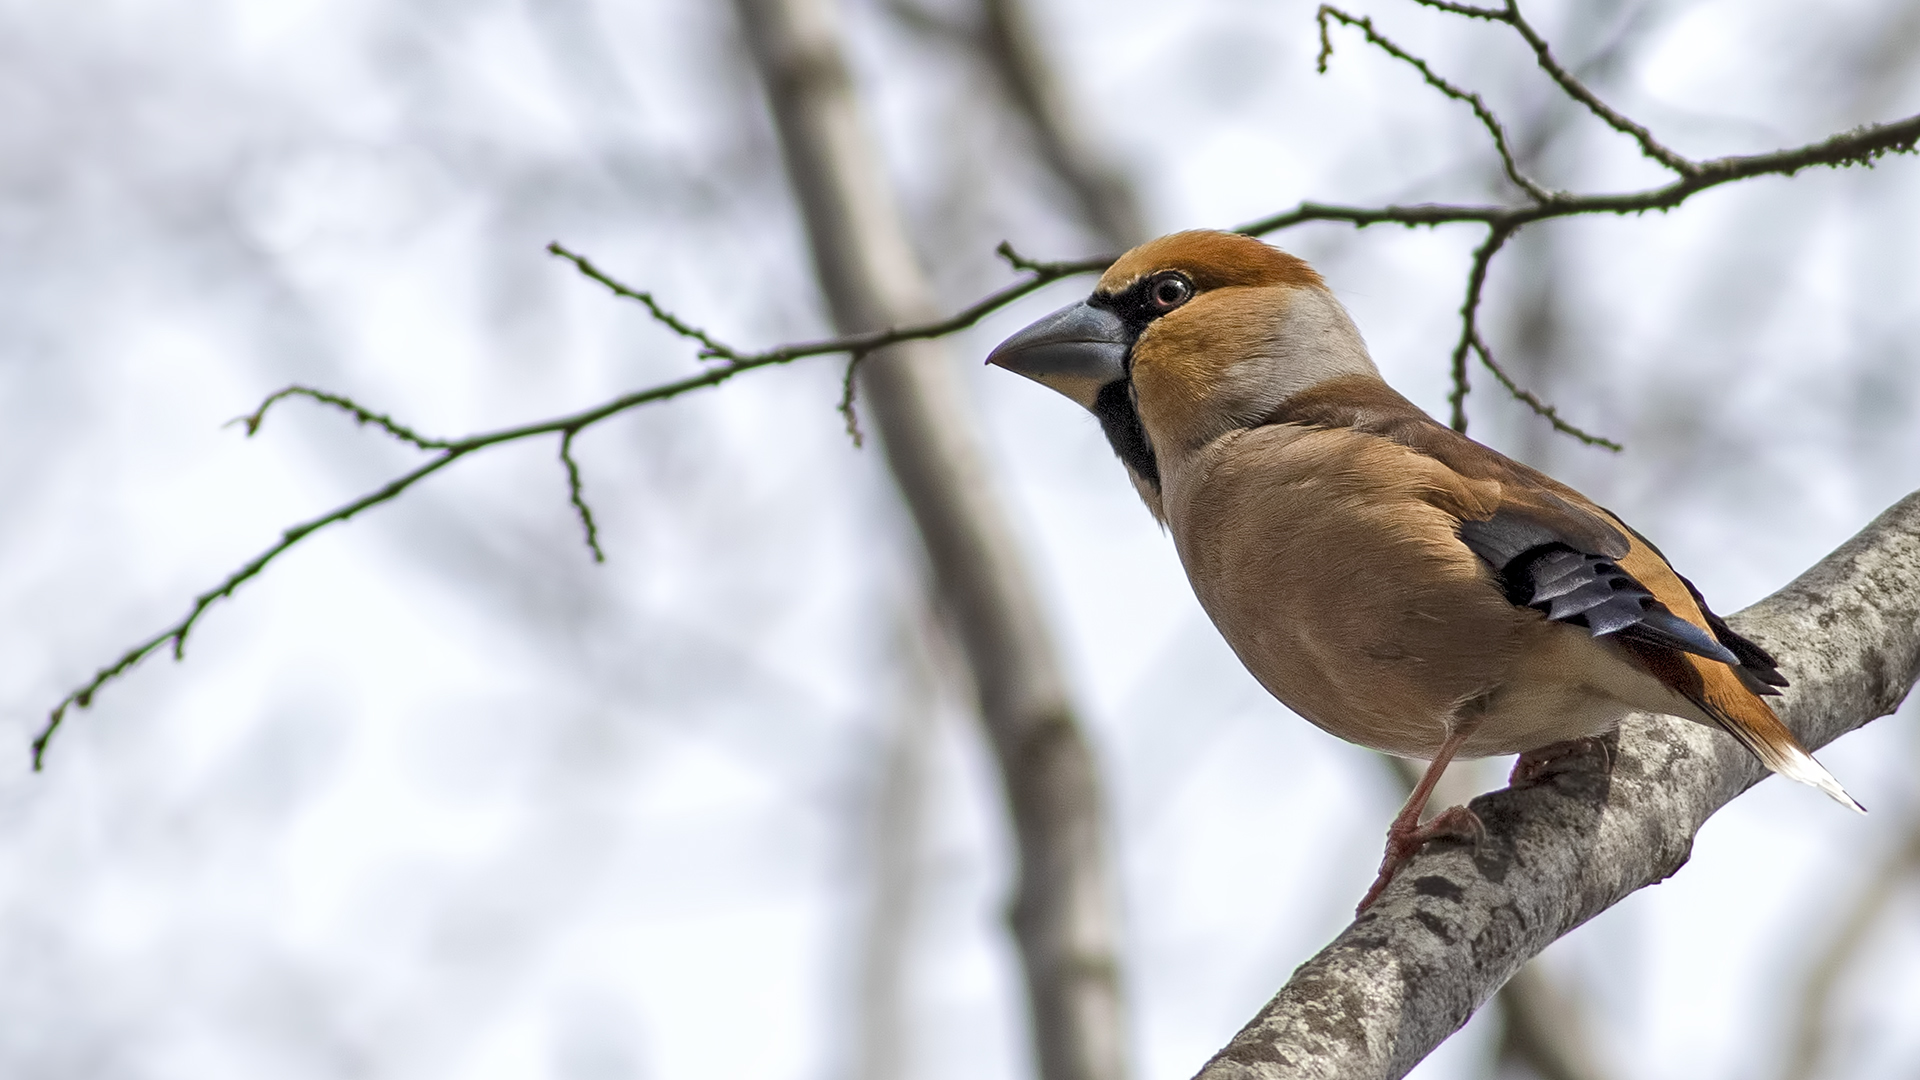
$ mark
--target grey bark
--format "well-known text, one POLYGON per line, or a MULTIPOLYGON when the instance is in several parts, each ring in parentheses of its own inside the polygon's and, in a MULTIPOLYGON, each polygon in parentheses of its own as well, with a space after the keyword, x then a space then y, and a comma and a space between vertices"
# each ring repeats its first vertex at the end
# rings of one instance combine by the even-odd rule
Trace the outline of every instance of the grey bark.
MULTIPOLYGON (((967 399, 938 342, 911 342, 872 356, 860 368, 861 395, 922 539, 942 606, 954 624, 1000 770, 1019 852, 1019 883, 1011 920, 1025 971, 1034 1046, 1043 1080, 1122 1080, 1124 1035, 1103 814, 1094 761, 1073 713, 1054 648, 973 435, 967 399)), ((804 216, 820 281, 839 330, 857 332, 926 319, 936 311, 877 155, 865 130, 829 0, 735 0, 768 96, 790 179, 804 216)))
MULTIPOLYGON (((1436 842, 1405 867, 1378 903, 1293 974, 1285 986, 1198 1074, 1206 1080, 1354 1080, 1401 1077, 1458 1028, 1525 962, 1560 937, 1637 890, 1674 874, 1687 860, 1695 833, 1714 812, 1767 775, 1730 737, 1675 718, 1635 714, 1625 722, 1609 753, 1596 749, 1580 766, 1531 786, 1486 794, 1470 804, 1488 828, 1484 842, 1436 842)), ((1775 652, 1794 684, 1779 705, 1783 717, 1805 744, 1815 748, 1897 708, 1920 674, 1920 494, 1908 496, 1790 585, 1731 619, 1736 628, 1775 652)), ((1809 799, 1808 812, 1826 812, 1825 802, 1809 799)))
MULTIPOLYGON (((1503 1027, 1497 1056, 1501 1065, 1513 1065, 1542 1080, 1606 1080, 1608 1074, 1592 1039, 1580 996, 1573 988, 1561 984, 1535 960, 1520 968, 1498 991, 1494 1000, 1503 1027)), ((1434 790, 1429 810, 1467 802, 1479 787, 1457 782, 1462 776, 1461 766, 1479 763, 1457 761, 1434 790)), ((1418 782, 1425 767, 1415 761, 1380 754, 1381 761, 1388 763, 1404 797, 1418 782)))

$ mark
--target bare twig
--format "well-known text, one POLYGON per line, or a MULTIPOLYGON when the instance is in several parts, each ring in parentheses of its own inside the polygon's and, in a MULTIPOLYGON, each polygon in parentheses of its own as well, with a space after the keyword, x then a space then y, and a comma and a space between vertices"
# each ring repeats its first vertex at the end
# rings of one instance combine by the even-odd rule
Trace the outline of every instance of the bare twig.
POLYGON ((1467 359, 1469 352, 1479 337, 1477 319, 1489 263, 1516 230, 1496 225, 1490 229, 1487 238, 1475 252, 1469 271, 1465 297, 1460 311, 1461 319, 1460 337, 1451 357, 1450 369, 1453 389, 1449 396, 1451 426, 1457 431, 1466 432, 1465 399, 1470 390, 1467 359))
POLYGON ((1485 8, 1439 0, 1417 0, 1426 6, 1467 17, 1504 23, 1514 28, 1535 52, 1538 63, 1566 93, 1616 129, 1636 139, 1645 154, 1681 175, 1669 184, 1632 193, 1579 195, 1546 189, 1521 172, 1502 124, 1480 97, 1439 77, 1424 59, 1411 54, 1378 32, 1369 20, 1323 4, 1316 14, 1322 44, 1317 66, 1323 73, 1331 53, 1330 20, 1360 29, 1370 43, 1417 69, 1426 81, 1445 96, 1469 104, 1490 135, 1508 178, 1532 196, 1532 203, 1519 206, 1432 204, 1362 208, 1303 202, 1292 210, 1241 226, 1241 233, 1264 235, 1312 221, 1343 222, 1358 227, 1390 223, 1411 226, 1477 222, 1487 226, 1490 234, 1471 260, 1459 338, 1451 358, 1450 418, 1455 430, 1466 431, 1465 398, 1470 391, 1467 366, 1469 352, 1477 355, 1507 391, 1562 432, 1589 444, 1619 450, 1619 443, 1585 432, 1561 418, 1555 409, 1521 387, 1499 367, 1478 329, 1477 314, 1489 263, 1516 231, 1538 220, 1597 213, 1624 214, 1671 209, 1705 188, 1762 175, 1790 175, 1806 167, 1869 164, 1884 154, 1912 152, 1920 135, 1920 115, 1890 124, 1864 127, 1807 146, 1765 154, 1692 162, 1659 143, 1645 128, 1616 112, 1555 60, 1547 43, 1519 12, 1513 0, 1503 8, 1485 8))
POLYGON ((1520 386, 1495 359, 1476 328, 1471 338, 1474 351, 1482 363, 1511 395, 1550 423, 1553 429, 1591 446, 1597 446, 1617 453, 1624 449, 1622 444, 1611 439, 1587 432, 1560 417, 1556 408, 1543 401, 1532 392, 1520 386))
POLYGON ((971 327, 982 318, 1047 285, 1064 278, 1104 270, 1114 259, 1110 257, 1048 262, 1029 260, 1019 255, 1004 241, 998 251, 1016 268, 1029 274, 1027 278, 994 292, 945 319, 782 346, 758 352, 743 351, 720 342, 661 308, 649 293, 626 286, 599 269, 591 261, 556 242, 547 246, 550 252, 573 263, 586 276, 606 286, 615 295, 641 302, 653 317, 679 335, 701 343, 700 357, 727 361, 727 366, 714 369, 729 376, 753 368, 781 364, 812 356, 866 353, 906 341, 941 338, 971 327))
MULTIPOLYGON (((1054 262, 1030 261, 1003 243, 999 252, 1024 277, 944 319, 751 351, 736 349, 671 313, 649 293, 620 283, 586 258, 554 242, 548 249, 618 296, 637 301, 662 325, 699 345, 699 358, 720 361, 699 374, 629 393, 577 413, 459 439, 433 439, 341 395, 294 385, 267 397, 253 413, 239 419, 252 434, 276 402, 298 395, 337 408, 401 441, 436 454, 424 464, 356 500, 289 528, 281 539, 195 600, 184 617, 101 670, 55 705, 34 743, 34 768, 41 768, 46 746, 71 707, 87 707, 101 688, 171 642, 178 657, 192 628, 212 603, 226 597, 294 544, 317 531, 394 498, 420 480, 471 452, 527 438, 575 432, 634 408, 720 384, 743 372, 820 355, 860 356, 896 343, 945 337, 1060 279, 1105 269, 1112 256, 1054 262)), ((1241 226, 1237 232, 1267 235, 1310 222, 1344 223, 1359 228, 1389 223, 1410 227, 1475 222, 1491 230, 1469 269, 1468 301, 1462 307, 1462 333, 1454 355, 1453 423, 1465 430, 1466 351, 1474 351, 1509 391, 1564 432, 1603 447, 1618 445, 1580 431, 1504 374, 1479 335, 1476 318, 1488 264, 1516 231, 1534 222, 1588 214, 1634 214, 1672 209, 1707 188, 1761 176, 1790 176, 1806 168, 1869 165, 1883 155, 1913 152, 1920 139, 1920 115, 1840 133, 1816 143, 1760 154, 1731 156, 1692 163, 1666 150, 1640 127, 1615 113, 1554 61, 1544 42, 1514 7, 1480 8, 1437 0, 1420 0, 1428 6, 1463 16, 1508 23, 1534 46, 1539 62, 1563 89, 1681 175, 1667 185, 1614 194, 1551 193, 1551 198, 1519 205, 1449 204, 1361 207, 1309 202, 1241 226)))
POLYGON ((376 426, 395 439, 424 450, 444 449, 450 445, 449 441, 421 436, 412 429, 395 421, 387 415, 373 412, 350 399, 327 391, 296 384, 288 386, 267 396, 253 412, 233 419, 226 425, 243 424, 249 438, 257 433, 270 408, 279 402, 294 397, 304 397, 348 413, 359 424, 376 426))
POLYGON ((605 555, 599 543, 597 526, 592 512, 583 495, 580 469, 572 454, 572 442, 579 429, 568 429, 561 435, 559 456, 567 475, 569 499, 581 522, 584 533, 584 540, 596 563, 605 563, 605 555))
POLYGON ((867 354, 856 352, 849 357, 843 373, 843 389, 838 409, 844 420, 847 434, 856 448, 864 446, 864 436, 860 426, 856 404, 857 392, 857 378, 860 366, 867 354))
POLYGON ((1330 20, 1360 29, 1370 43, 1415 68, 1427 83, 1448 98, 1467 103, 1490 135, 1508 178, 1537 202, 1549 202, 1559 196, 1523 173, 1517 163, 1503 125, 1479 95, 1460 88, 1436 74, 1425 60, 1408 52, 1377 32, 1370 18, 1356 17, 1330 5, 1322 4, 1316 13, 1321 45, 1317 61, 1317 70, 1324 75, 1333 50, 1330 32, 1330 20))
POLYGON ((1694 175, 1703 167, 1666 147, 1644 127, 1612 109, 1554 58, 1548 43, 1520 13, 1517 0, 1510 0, 1501 8, 1483 8, 1440 0, 1415 0, 1424 6, 1468 17, 1504 23, 1512 27, 1534 51, 1539 66, 1572 98, 1585 106, 1596 116, 1613 128, 1635 139, 1645 155, 1683 176, 1694 175))
POLYGON ((681 336, 699 342, 703 347, 697 355, 702 358, 717 358, 737 361, 740 357, 733 349, 715 340, 704 331, 685 322, 661 306, 650 292, 631 288, 605 274, 588 259, 569 250, 556 241, 549 244, 547 249, 550 253, 573 262, 581 273, 605 286, 616 295, 641 303, 654 319, 681 336))
POLYGON ((1771 175, 1787 177, 1808 168, 1866 165, 1885 155, 1913 153, 1920 138, 1920 114, 1889 123, 1866 125, 1812 144, 1763 154, 1730 156, 1702 162, 1699 172, 1658 187, 1617 194, 1566 195, 1547 204, 1512 207, 1483 204, 1424 204, 1359 207, 1305 201, 1286 211, 1239 226, 1236 231, 1260 237, 1310 222, 1337 222, 1363 228, 1386 223, 1414 227, 1468 222, 1518 227, 1545 220, 1589 214, 1625 215, 1674 209, 1698 192, 1730 182, 1771 175))
POLYGON ((402 442, 437 453, 427 462, 359 498, 286 529, 280 539, 193 601, 184 617, 133 648, 61 699, 52 709, 32 744, 33 769, 43 769, 46 749, 72 707, 88 708, 98 691, 170 643, 178 660, 193 627, 215 601, 224 599, 294 545, 321 530, 395 498, 421 480, 473 452, 526 439, 562 435, 562 459, 568 470, 570 501, 579 514, 596 561, 603 561, 596 525, 580 493, 578 469, 570 454, 570 441, 579 431, 632 409, 723 383, 743 372, 818 355, 861 355, 891 344, 942 337, 972 325, 986 315, 1054 281, 1105 267, 1110 260, 1043 263, 1025 259, 1003 244, 1004 254, 1029 275, 946 319, 751 352, 734 349, 665 311, 646 293, 626 287, 580 256, 555 243, 549 249, 619 296, 640 301, 656 319, 676 333, 700 343, 703 357, 722 361, 699 374, 635 391, 576 413, 456 439, 429 438, 342 395, 294 385, 270 394, 254 411, 231 422, 243 424, 249 435, 257 432, 272 405, 291 397, 305 397, 344 411, 361 424, 372 424, 402 442))

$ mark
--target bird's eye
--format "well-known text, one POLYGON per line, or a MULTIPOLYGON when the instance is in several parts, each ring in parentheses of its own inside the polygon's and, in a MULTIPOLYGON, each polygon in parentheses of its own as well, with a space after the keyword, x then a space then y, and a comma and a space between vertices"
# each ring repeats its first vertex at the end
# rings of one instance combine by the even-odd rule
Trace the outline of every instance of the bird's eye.
POLYGON ((1181 305, 1192 297, 1194 290, 1189 280, 1182 275, 1170 274, 1156 281, 1152 286, 1149 294, 1154 306, 1161 311, 1168 311, 1181 305))

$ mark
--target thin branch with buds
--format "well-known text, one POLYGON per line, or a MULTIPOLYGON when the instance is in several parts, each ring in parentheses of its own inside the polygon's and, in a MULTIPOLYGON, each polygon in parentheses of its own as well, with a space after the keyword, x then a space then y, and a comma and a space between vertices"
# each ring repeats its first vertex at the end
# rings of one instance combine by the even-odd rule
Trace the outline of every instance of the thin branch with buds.
POLYGON ((1424 6, 1472 18, 1504 23, 1512 27, 1534 51, 1538 65, 1554 80, 1569 97, 1585 106, 1597 117, 1614 129, 1635 139, 1646 156, 1684 176, 1693 175, 1701 166, 1666 147, 1653 137, 1649 130, 1609 107, 1555 59, 1547 42, 1520 13, 1516 0, 1508 0, 1502 9, 1481 8, 1439 0, 1415 0, 1424 6))
MULTIPOLYGON (((1912 153, 1920 141, 1920 115, 1843 132, 1816 143, 1764 153, 1693 161, 1664 146, 1645 128, 1608 106, 1555 59, 1544 38, 1521 16, 1515 3, 1486 9, 1442 0, 1417 0, 1435 10, 1509 26, 1532 48, 1540 67, 1562 90, 1612 128, 1634 139, 1642 153, 1678 174, 1664 185, 1623 193, 1580 194, 1550 190, 1520 173, 1499 120, 1479 97, 1438 76, 1427 62, 1390 41, 1367 19, 1324 5, 1317 16, 1323 35, 1322 67, 1331 54, 1330 21, 1360 29, 1370 43, 1412 66, 1443 95, 1470 105, 1492 138, 1509 177, 1529 198, 1518 205, 1436 203, 1364 207, 1308 202, 1239 227, 1241 234, 1265 236, 1311 222, 1343 223, 1359 228, 1390 223, 1410 227, 1473 223, 1489 230, 1470 264, 1460 332, 1452 357, 1452 422, 1465 431, 1469 354, 1478 359, 1512 395, 1561 431, 1590 444, 1618 450, 1618 444, 1583 431, 1561 418, 1553 407, 1518 385, 1498 364, 1477 323, 1491 262, 1516 232, 1536 222, 1589 214, 1622 215, 1671 210, 1708 188, 1763 176, 1790 176, 1806 168, 1870 165, 1882 155, 1912 153)), ((860 440, 851 377, 862 358, 891 344, 949 336, 1055 281, 1104 270, 1113 257, 1047 262, 1025 259, 1004 243, 998 252, 1022 278, 942 320, 750 351, 732 347, 672 313, 649 292, 624 285, 583 256, 555 243, 548 250, 618 296, 640 303, 657 323, 698 345, 697 358, 713 363, 699 374, 635 391, 573 414, 456 439, 430 438, 345 396, 298 385, 279 390, 241 421, 253 435, 273 405, 298 396, 343 412, 432 457, 374 491, 285 530, 280 539, 192 602, 184 618, 130 649, 56 704, 33 744, 33 766, 41 769, 48 743, 72 707, 87 708, 101 689, 165 646, 181 657, 189 633, 212 604, 226 598, 300 540, 397 497, 428 476, 476 451, 532 438, 560 435, 571 504, 581 520, 589 549, 600 558, 597 526, 585 501, 570 443, 580 431, 629 410, 721 384, 745 372, 817 356, 846 356, 849 368, 839 408, 854 439, 860 440)))
POLYGON ((1468 104, 1487 131, 1509 179, 1529 195, 1531 202, 1520 206, 1433 204, 1363 209, 1304 202, 1291 211, 1243 226, 1242 232, 1260 236, 1312 221, 1339 221, 1362 228, 1376 224, 1426 225, 1477 222, 1489 228, 1470 265, 1459 339, 1452 356, 1451 426, 1466 431, 1465 399, 1470 391, 1467 359, 1471 352, 1511 394, 1560 431, 1588 444, 1618 451, 1619 443, 1588 433, 1561 418, 1556 409, 1521 387, 1497 363, 1478 326, 1480 298, 1491 260, 1514 234, 1532 222, 1586 214, 1623 214, 1671 209, 1705 188, 1762 175, 1790 175, 1807 167, 1868 164, 1884 154, 1912 152, 1920 135, 1920 115, 1891 124, 1863 127, 1808 146, 1767 154, 1692 161, 1660 143, 1647 129, 1611 108, 1555 59, 1547 42, 1510 1, 1502 8, 1483 8, 1437 0, 1416 0, 1429 8, 1511 26, 1534 51, 1538 64, 1561 89, 1612 128, 1634 139, 1645 155, 1680 175, 1670 184, 1629 194, 1579 195, 1547 189, 1520 171, 1502 124, 1479 96, 1460 88, 1435 73, 1428 63, 1378 32, 1371 21, 1323 3, 1316 15, 1322 43, 1317 65, 1324 74, 1332 52, 1331 22, 1359 29, 1369 43, 1416 69, 1427 83, 1447 97, 1468 104))
POLYGON ((1558 194, 1547 189, 1523 173, 1519 167, 1502 124, 1478 94, 1461 89, 1435 73, 1425 60, 1408 52, 1377 32, 1370 18, 1353 16, 1329 5, 1321 5, 1316 14, 1321 46, 1316 62, 1318 72, 1325 75, 1333 50, 1329 22, 1336 21, 1362 31, 1369 43, 1415 68, 1427 83, 1445 96, 1468 104, 1486 129, 1494 144, 1508 178, 1537 202, 1552 201, 1558 194))
MULTIPOLYGON (((640 302, 654 319, 678 335, 700 343, 700 358, 721 361, 699 374, 626 394, 591 408, 560 417, 454 439, 428 437, 345 396, 304 386, 289 386, 266 397, 254 411, 231 422, 243 425, 249 437, 257 433, 270 410, 283 401, 301 397, 349 414, 358 424, 375 426, 397 441, 435 454, 425 462, 370 493, 286 529, 280 538, 213 588, 197 596, 182 619, 135 646, 57 703, 31 744, 33 770, 43 768, 46 749, 71 708, 88 708, 98 691, 168 645, 180 660, 190 633, 213 603, 226 598, 293 546, 317 532, 395 498, 429 476, 471 453, 532 438, 556 435, 561 437, 560 456, 568 477, 569 500, 582 522, 586 544, 597 562, 604 560, 593 515, 582 494, 579 468, 571 453, 573 438, 587 428, 635 408, 718 385, 744 372, 813 356, 844 354, 857 358, 898 342, 942 337, 971 326, 986 315, 1054 281, 1104 267, 1109 260, 1046 262, 1025 259, 1003 243, 1002 255, 1026 277, 947 318, 935 322, 778 347, 758 352, 735 349, 666 311, 648 292, 632 289, 604 273, 588 259, 554 242, 548 249, 617 295, 640 302)), ((851 430, 857 433, 850 395, 841 403, 851 430)))

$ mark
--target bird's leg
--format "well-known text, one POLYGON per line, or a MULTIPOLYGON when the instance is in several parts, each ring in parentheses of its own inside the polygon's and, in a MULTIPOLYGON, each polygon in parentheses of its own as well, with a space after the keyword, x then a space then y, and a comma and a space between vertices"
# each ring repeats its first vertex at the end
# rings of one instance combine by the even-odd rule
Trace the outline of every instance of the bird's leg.
POLYGON ((1570 771, 1578 767, 1579 760, 1589 757, 1597 750, 1604 761, 1604 768, 1611 769, 1613 756, 1613 740, 1607 735, 1581 737, 1552 744, 1522 753, 1515 762, 1509 778, 1509 785, 1515 787, 1533 784, 1554 775, 1570 771))
POLYGON ((1420 824, 1420 816, 1445 769, 1477 725, 1471 722, 1458 723, 1443 743, 1389 828, 1385 852, 1377 877, 1357 907, 1356 914, 1364 913, 1387 887, 1399 869, 1429 841, 1445 837, 1480 839, 1485 829, 1475 814, 1464 806, 1448 808, 1425 824, 1420 824))

